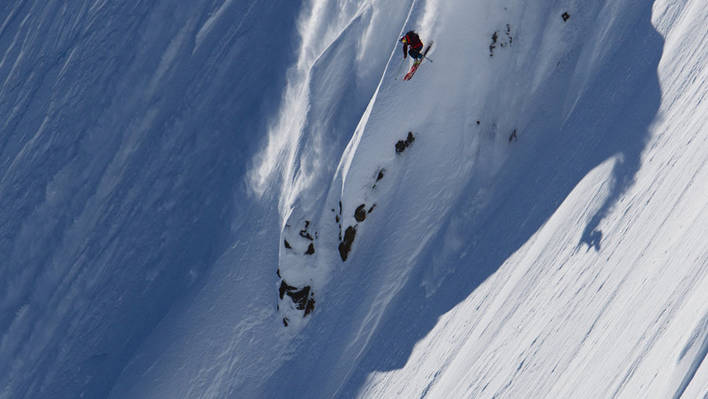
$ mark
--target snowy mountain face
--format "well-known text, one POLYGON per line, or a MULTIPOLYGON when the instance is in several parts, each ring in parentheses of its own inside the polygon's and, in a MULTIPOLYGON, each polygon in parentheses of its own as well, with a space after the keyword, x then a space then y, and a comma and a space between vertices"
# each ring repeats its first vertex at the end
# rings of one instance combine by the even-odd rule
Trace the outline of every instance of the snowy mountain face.
POLYGON ((703 398, 708 397, 708 205, 708 69, 708 4, 701 0, 609 1, 326 0, 257 2, 224 0, 109 2, 10 1, 0 5, 0 311, 0 398, 281 398, 285 397, 360 398, 703 398), (412 28, 432 50, 411 81, 401 80, 410 67, 396 39, 412 28))
POLYGON ((217 258, 232 242, 232 230, 249 207, 242 181, 260 134, 285 85, 285 66, 293 61, 295 4, 256 6, 256 2, 192 2, 187 6, 181 2, 23 1, 0 5, 0 112, 1 116, 0 239, 0 331, 0 397, 105 397, 128 361, 166 313, 186 293, 195 288, 217 258), (244 34, 260 28, 259 46, 251 46, 255 39, 244 34), (259 21, 266 19, 277 26, 265 29, 259 21), (259 67, 243 68, 254 61, 259 67))

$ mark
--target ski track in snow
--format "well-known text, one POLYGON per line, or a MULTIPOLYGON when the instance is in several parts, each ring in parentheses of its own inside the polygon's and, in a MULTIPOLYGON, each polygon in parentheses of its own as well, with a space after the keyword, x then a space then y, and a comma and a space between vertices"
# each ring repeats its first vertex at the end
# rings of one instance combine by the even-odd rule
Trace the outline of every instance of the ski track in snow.
POLYGON ((200 0, 191 2, 7 1, 0 6, 0 278, 0 398, 177 398, 359 397, 363 398, 540 397, 708 397, 708 201, 708 106, 704 96, 708 89, 708 5, 702 0, 524 2, 520 1, 412 0, 264 1, 200 0), (411 82, 401 80, 411 61, 402 59, 397 37, 412 27, 435 46, 411 82), (279 292, 280 282, 311 289, 315 309, 307 316, 279 292), (338 249, 347 228, 357 231, 345 262, 338 249), (393 147, 410 132, 416 139, 400 154, 393 147))

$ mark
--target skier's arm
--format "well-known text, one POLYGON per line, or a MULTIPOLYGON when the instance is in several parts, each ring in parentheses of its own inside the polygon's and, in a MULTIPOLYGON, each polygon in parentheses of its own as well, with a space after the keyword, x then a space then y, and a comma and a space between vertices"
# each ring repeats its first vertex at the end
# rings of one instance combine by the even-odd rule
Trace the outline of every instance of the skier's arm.
POLYGON ((403 58, 405 59, 407 57, 408 43, 404 43, 403 46, 403 58))

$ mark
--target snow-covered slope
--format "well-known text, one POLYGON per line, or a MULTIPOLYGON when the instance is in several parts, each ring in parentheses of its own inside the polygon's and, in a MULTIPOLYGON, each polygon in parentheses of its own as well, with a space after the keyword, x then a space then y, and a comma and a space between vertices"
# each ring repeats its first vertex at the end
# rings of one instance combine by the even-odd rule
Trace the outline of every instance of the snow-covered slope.
POLYGON ((520 1, 314 0, 305 2, 195 1, 186 6, 165 0, 150 2, 24 2, 0 6, 0 109, 3 115, 0 181, 1 285, 0 397, 223 398, 348 397, 671 397, 702 398, 708 394, 708 175, 707 36, 708 6, 701 0, 520 1), (400 80, 408 67, 395 40, 410 27, 418 30, 424 42, 435 41, 430 56, 410 82, 400 80), (394 151, 397 141, 408 142, 402 152, 394 151))
POLYGON ((296 40, 294 17, 301 8, 293 2, 265 5, 255 1, 140 1, 41 1, 4 1, 0 6, 0 301, 0 398, 48 398, 105 397, 126 363, 172 305, 198 284, 221 253, 233 242, 230 229, 246 211, 234 198, 245 198, 244 178, 251 155, 258 147, 258 135, 266 128, 265 118, 277 107, 296 40), (264 19, 274 26, 261 26, 264 19))

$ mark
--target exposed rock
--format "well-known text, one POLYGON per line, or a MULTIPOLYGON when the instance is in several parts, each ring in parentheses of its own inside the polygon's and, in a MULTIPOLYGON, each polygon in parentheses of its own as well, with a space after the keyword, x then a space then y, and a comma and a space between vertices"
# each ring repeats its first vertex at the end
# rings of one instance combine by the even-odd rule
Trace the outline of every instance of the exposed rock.
POLYGON ((489 54, 492 58, 494 54, 494 50, 497 46, 504 47, 511 47, 513 42, 513 38, 511 34, 511 26, 507 23, 505 33, 506 38, 500 38, 498 30, 494 32, 491 38, 491 43, 489 46, 489 54))
POLYGON ((299 310, 305 310, 311 289, 310 286, 306 286, 300 290, 288 291, 287 295, 291 297, 292 301, 296 304, 296 308, 299 310))
POLYGON ((415 141, 415 138, 412 132, 408 132, 408 134, 406 140, 400 140, 396 143, 395 148, 397 153, 401 153, 402 152, 415 141))
POLYGON ((368 213, 373 213, 371 212, 375 209, 376 205, 377 204, 373 204, 367 212, 368 213))
POLYGON ((311 241, 314 241, 314 239, 312 235, 310 234, 308 230, 310 225, 310 221, 306 219, 305 224, 305 228, 299 232, 299 235, 303 238, 307 239, 311 241))
POLYGON ((354 215, 355 218, 357 222, 363 222, 366 218, 366 212, 365 208, 366 206, 365 204, 361 204, 360 206, 356 208, 354 215))
POLYGON ((517 131, 518 130, 514 129, 510 136, 508 140, 510 142, 518 140, 517 131))
POLYGON ((283 299, 285 293, 291 290, 296 290, 296 287, 290 286, 283 280, 281 280, 281 284, 279 288, 279 295, 280 299, 283 299))
POLYGON ((570 18, 570 14, 567 12, 565 12, 562 14, 562 18, 564 22, 568 20, 570 18))
POLYGON ((301 230, 299 233, 300 236, 311 241, 315 240, 314 239, 310 233, 305 230, 301 230))
POLYGON ((380 181, 384 176, 385 170, 386 169, 383 169, 379 170, 376 180, 376 182, 380 181))
POLYGON ((292 247, 287 240, 286 238, 284 241, 284 245, 286 249, 292 249, 292 247))
POLYGON ((355 227, 349 226, 346 230, 344 235, 344 239, 340 243, 338 248, 341 257, 343 261, 347 261, 346 260, 350 251, 356 235, 356 231, 355 227))
POLYGON ((305 251, 305 255, 311 255, 315 253, 314 243, 310 243, 306 252, 305 251))
POLYGON ((311 296, 310 296, 307 301, 305 305, 304 312, 304 316, 306 316, 311 313, 314 309, 315 305, 315 301, 313 297, 311 296))
MULTIPOLYGON (((310 286, 306 286, 301 289, 289 285, 283 280, 281 283, 279 290, 280 298, 283 299, 285 294, 289 296, 298 310, 303 310, 304 312, 303 316, 306 316, 314 310, 315 304, 314 296, 310 286)), ((285 326, 287 326, 287 318, 283 319, 285 326)))
POLYGON ((491 39, 492 39, 492 43, 489 45, 490 57, 493 57, 493 51, 496 47, 496 45, 498 37, 498 33, 496 32, 494 32, 491 39))
POLYGON ((372 189, 376 189, 378 183, 384 176, 386 170, 383 168, 378 170, 375 182, 372 186, 372 189))

